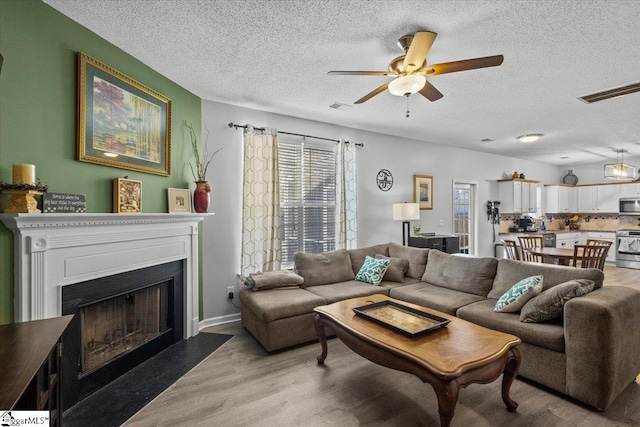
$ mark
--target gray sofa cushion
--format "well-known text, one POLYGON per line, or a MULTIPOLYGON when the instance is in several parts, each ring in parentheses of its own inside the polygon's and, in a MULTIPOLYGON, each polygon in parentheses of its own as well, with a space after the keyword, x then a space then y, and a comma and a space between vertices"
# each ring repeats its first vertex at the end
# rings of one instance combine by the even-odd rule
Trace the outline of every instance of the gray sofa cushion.
POLYGON ((530 300, 523 306, 520 312, 520 321, 529 323, 546 321, 552 319, 562 317, 565 303, 571 299, 582 296, 592 291, 594 287, 594 281, 585 279, 577 279, 557 285, 545 291, 541 294, 530 300))
POLYGON ((421 279, 426 267, 428 254, 430 250, 428 249, 410 247, 404 246, 391 242, 388 247, 390 257, 394 257, 407 259, 409 262, 409 267, 407 271, 406 276, 416 279, 421 279))
POLYGON ((374 257, 378 254, 388 256, 388 244, 380 244, 368 247, 348 250, 349 257, 354 275, 358 273, 364 263, 366 256, 374 257))
POLYGON ((486 297, 493 285, 497 266, 497 259, 488 257, 484 258, 479 258, 461 255, 451 255, 435 250, 429 252, 428 262, 423 276, 422 281, 438 286, 456 290, 484 297, 486 297))
POLYGON ((517 282, 527 277, 542 274, 544 278, 543 292, 548 289, 559 284, 575 279, 584 279, 593 280, 595 283, 594 289, 602 288, 604 276, 602 271, 595 269, 579 269, 572 267, 559 266, 550 264, 533 263, 504 259, 499 259, 498 265, 492 289, 487 296, 489 298, 497 299, 511 288, 517 282))
POLYGON ((524 323, 519 321, 519 313, 503 313, 495 312, 494 309, 496 303, 496 299, 488 299, 464 306, 458 309, 456 313, 457 317, 477 324, 492 329, 515 335, 522 339, 526 343, 537 345, 554 351, 561 352, 565 351, 564 329, 561 321, 553 321, 545 323, 524 323))
POLYGON ((287 318, 312 312, 315 307, 326 304, 325 300, 317 295, 299 288, 279 288, 256 292, 247 288, 240 290, 240 300, 243 307, 249 309, 259 318, 266 322, 287 318))
POLYGON ((344 249, 317 254, 296 253, 294 256, 294 271, 304 279, 303 288, 340 282, 351 280, 355 278, 348 252, 344 249))
POLYGON ((389 290, 383 287, 375 286, 365 283, 353 280, 344 282, 311 287, 305 290, 317 295, 325 300, 329 304, 351 298, 380 294, 387 295, 389 294, 389 290))
POLYGON ((387 281, 403 283, 405 275, 409 267, 409 263, 407 259, 394 257, 388 257, 384 255, 378 254, 374 257, 377 259, 389 259, 390 263, 387 269, 383 278, 384 281, 387 281))
POLYGON ((390 297, 413 303, 437 310, 448 314, 455 315, 456 311, 462 306, 483 300, 484 298, 476 295, 436 286, 422 282, 419 282, 414 284, 397 287, 390 290, 390 297))

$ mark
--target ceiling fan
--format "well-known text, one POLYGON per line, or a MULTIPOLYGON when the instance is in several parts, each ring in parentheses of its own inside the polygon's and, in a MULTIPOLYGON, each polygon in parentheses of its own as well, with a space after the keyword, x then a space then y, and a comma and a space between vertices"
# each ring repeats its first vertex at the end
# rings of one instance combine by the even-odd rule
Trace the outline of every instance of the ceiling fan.
POLYGON ((437 35, 436 33, 428 31, 419 31, 412 35, 405 35, 398 40, 398 44, 406 53, 394 59, 388 64, 388 71, 328 71, 329 75, 389 76, 395 79, 380 86, 355 102, 355 104, 360 104, 383 92, 388 89, 394 95, 408 97, 417 92, 431 101, 436 101, 444 96, 427 80, 427 76, 432 76, 436 75, 501 65, 504 59, 503 55, 499 55, 428 65, 425 59, 437 35))

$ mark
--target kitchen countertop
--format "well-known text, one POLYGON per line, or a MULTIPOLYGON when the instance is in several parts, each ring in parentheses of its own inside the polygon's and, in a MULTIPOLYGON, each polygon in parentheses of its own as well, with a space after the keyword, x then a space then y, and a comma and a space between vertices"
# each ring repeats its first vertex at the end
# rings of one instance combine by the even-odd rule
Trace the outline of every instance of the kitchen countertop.
POLYGON ((601 233, 614 233, 619 230, 547 230, 543 231, 539 230, 535 232, 517 231, 519 232, 500 232, 499 235, 523 234, 541 234, 550 233, 559 234, 580 233, 584 232, 601 233))

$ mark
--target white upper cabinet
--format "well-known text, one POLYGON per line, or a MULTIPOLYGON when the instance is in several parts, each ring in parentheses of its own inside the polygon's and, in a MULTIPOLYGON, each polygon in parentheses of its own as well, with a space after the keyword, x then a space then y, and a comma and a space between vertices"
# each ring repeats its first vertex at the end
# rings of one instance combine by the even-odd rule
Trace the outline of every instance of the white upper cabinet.
POLYGON ((553 185, 551 186, 545 186, 545 212, 550 214, 557 213, 570 213, 577 212, 577 187, 562 185, 553 185))
POLYGON ((539 207, 537 201, 537 189, 538 181, 518 180, 505 180, 498 182, 499 186, 499 199, 501 203, 500 211, 504 213, 525 213, 536 212, 539 207))
POLYGON ((634 183, 632 184, 620 184, 619 187, 619 197, 621 198, 640 197, 640 183, 634 183))
POLYGON ((578 198, 578 213, 614 213, 618 212, 618 202, 620 185, 615 184, 613 185, 602 185, 584 186, 578 187, 577 200, 578 198))

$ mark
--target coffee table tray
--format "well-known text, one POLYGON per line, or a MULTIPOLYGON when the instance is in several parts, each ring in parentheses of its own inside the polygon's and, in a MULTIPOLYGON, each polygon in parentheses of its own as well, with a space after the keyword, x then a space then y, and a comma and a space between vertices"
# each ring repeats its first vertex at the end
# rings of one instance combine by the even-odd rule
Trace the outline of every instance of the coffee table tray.
POLYGON ((391 301, 383 301, 381 302, 368 304, 363 306, 353 308, 355 314, 369 320, 389 328, 410 337, 416 337, 439 329, 446 326, 451 320, 438 316, 391 301))

